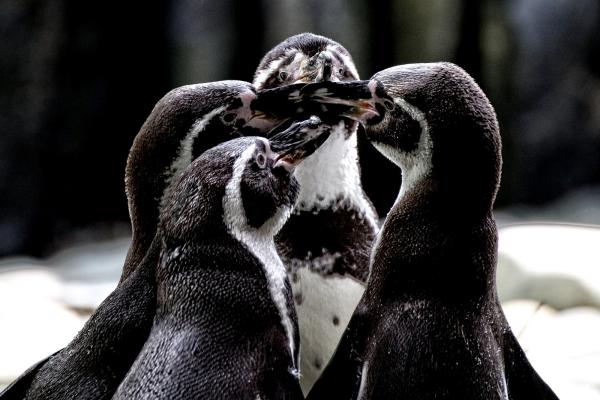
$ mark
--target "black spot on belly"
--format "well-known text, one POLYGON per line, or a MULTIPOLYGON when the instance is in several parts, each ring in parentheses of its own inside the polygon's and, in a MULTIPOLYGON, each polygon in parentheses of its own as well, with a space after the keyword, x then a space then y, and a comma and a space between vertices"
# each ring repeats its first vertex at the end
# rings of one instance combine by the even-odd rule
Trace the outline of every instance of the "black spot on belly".
POLYGON ((345 130, 344 131, 344 136, 347 140, 348 139, 356 129, 358 126, 358 122, 352 120, 346 119, 344 119, 345 130))
POLYGON ((334 326, 338 326, 340 322, 339 317, 335 316, 334 316, 332 320, 334 326))
POLYGON ((294 294, 294 301, 297 305, 301 305, 303 301, 303 296, 301 292, 298 292, 294 294))
POLYGON ((322 368, 322 364, 321 360, 317 358, 317 359, 314 360, 314 364, 315 368, 320 369, 322 368))

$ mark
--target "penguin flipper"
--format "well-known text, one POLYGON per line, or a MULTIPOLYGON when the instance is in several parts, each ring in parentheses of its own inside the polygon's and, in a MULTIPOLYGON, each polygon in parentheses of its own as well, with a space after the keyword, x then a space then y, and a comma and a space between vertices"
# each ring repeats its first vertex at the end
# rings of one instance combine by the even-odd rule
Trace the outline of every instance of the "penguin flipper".
POLYGON ((505 371, 509 395, 509 400, 522 400, 535 398, 541 400, 558 400, 558 397, 545 381, 539 376, 528 360, 522 348, 515 337, 513 333, 510 331, 505 334, 504 341, 505 352, 505 371))
POLYGON ((0 393, 0 400, 11 400, 24 399, 27 391, 31 385, 37 373, 44 364, 61 350, 59 350, 34 364, 29 368, 0 393))
POLYGON ((322 374, 317 380, 305 399, 310 400, 347 399, 356 399, 360 390, 363 371, 363 354, 365 345, 364 341, 359 339, 366 337, 366 313, 360 303, 352 317, 345 332, 332 357, 322 374))
POLYGON ((351 345, 343 337, 341 342, 327 367, 311 389, 306 398, 308 400, 321 400, 337 398, 349 400, 355 398, 359 391, 362 373, 362 361, 354 354, 350 351, 351 345), (343 385, 339 384, 341 382, 345 383, 343 385))

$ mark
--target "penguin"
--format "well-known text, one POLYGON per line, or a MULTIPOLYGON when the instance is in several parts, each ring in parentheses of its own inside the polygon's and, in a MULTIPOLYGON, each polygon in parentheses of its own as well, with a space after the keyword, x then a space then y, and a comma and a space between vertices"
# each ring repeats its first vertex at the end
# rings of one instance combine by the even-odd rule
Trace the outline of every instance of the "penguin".
POLYGON ((121 280, 116 288, 103 302, 72 341, 64 348, 30 368, 0 394, 0 399, 105 399, 111 397, 143 346, 151 327, 155 309, 155 269, 159 259, 160 243, 154 243, 160 206, 174 180, 196 156, 216 144, 249 133, 265 134, 288 119, 297 116, 296 107, 310 109, 297 94, 298 86, 269 90, 262 98, 250 83, 239 81, 222 81, 180 87, 169 92, 158 102, 136 136, 129 154, 125 174, 125 183, 133 234, 132 242, 123 269, 121 280))
POLYGON ((298 195, 298 184, 293 175, 294 167, 314 151, 328 136, 330 128, 315 117, 295 123, 287 130, 269 140, 259 137, 245 137, 232 140, 207 150, 191 164, 177 180, 164 201, 157 235, 161 243, 160 260, 156 270, 157 298, 155 319, 149 337, 131 369, 117 390, 114 399, 303 399, 297 373, 298 329, 290 286, 285 269, 275 249, 274 236, 287 220, 298 195))
MULTIPOLYGON (((500 133, 494 109, 476 82, 462 69, 454 64, 442 63, 398 65, 375 74, 368 86, 379 114, 364 120, 366 135, 375 148, 401 168, 402 186, 377 238, 371 257, 371 271, 366 290, 331 361, 309 394, 307 399, 487 399, 557 399, 556 395, 531 366, 507 323, 498 299, 495 280, 497 257, 497 230, 492 210, 499 185, 502 163, 500 133), (385 101, 380 101, 387 94, 393 101, 394 107, 389 111, 385 101)), ((322 101, 348 104, 357 100, 346 97, 344 83, 331 83, 328 88, 321 88, 322 101)))
POLYGON ((188 85, 173 89, 157 103, 135 139, 128 157, 125 178, 132 229, 133 242, 127 255, 121 281, 127 278, 136 264, 143 256, 156 231, 160 205, 171 183, 192 161, 205 151, 225 141, 245 135, 264 135, 288 120, 297 117, 305 108, 310 110, 310 104, 303 104, 304 99, 297 94, 300 85, 266 91, 260 95, 251 83, 231 80, 188 85))
MULTIPOLYGON (((370 248, 379 228, 376 211, 362 188, 357 147, 358 122, 338 117, 328 141, 296 169, 296 177, 300 183, 299 200, 289 220, 276 238, 277 248, 289 272, 299 321, 301 342, 301 381, 304 393, 308 391, 329 360, 363 292, 368 275, 370 248)), ((297 83, 350 81, 360 79, 350 53, 340 44, 328 38, 310 33, 303 33, 291 37, 277 45, 264 56, 256 70, 253 83, 257 89, 269 89, 297 83)))

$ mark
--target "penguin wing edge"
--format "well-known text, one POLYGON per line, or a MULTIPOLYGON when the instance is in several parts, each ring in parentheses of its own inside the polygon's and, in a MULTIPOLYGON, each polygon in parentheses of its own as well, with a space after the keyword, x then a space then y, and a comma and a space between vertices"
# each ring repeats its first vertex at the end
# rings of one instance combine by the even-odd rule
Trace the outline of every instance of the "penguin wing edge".
POLYGON ((0 400, 19 400, 24 398, 27 391, 30 387, 37 373, 46 362, 59 352, 60 350, 39 361, 29 368, 0 393, 0 400))
POLYGON ((505 337, 506 344, 505 347, 505 372, 507 380, 509 396, 510 400, 524 400, 534 398, 541 400, 558 400, 559 398, 550 387, 539 375, 531 365, 524 352, 513 333, 509 332, 505 337))

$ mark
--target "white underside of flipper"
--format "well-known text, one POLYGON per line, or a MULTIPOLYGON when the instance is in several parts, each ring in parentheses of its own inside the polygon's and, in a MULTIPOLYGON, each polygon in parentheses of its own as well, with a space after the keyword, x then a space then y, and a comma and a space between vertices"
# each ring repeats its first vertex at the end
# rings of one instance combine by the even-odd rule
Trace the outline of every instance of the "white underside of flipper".
POLYGON ((351 317, 364 291, 364 285, 350 276, 341 276, 336 274, 325 276, 305 268, 296 271, 295 280, 292 284, 293 293, 301 298, 300 304, 296 303, 296 308, 300 332, 300 369, 302 390, 306 395, 320 375, 332 356, 351 317))

